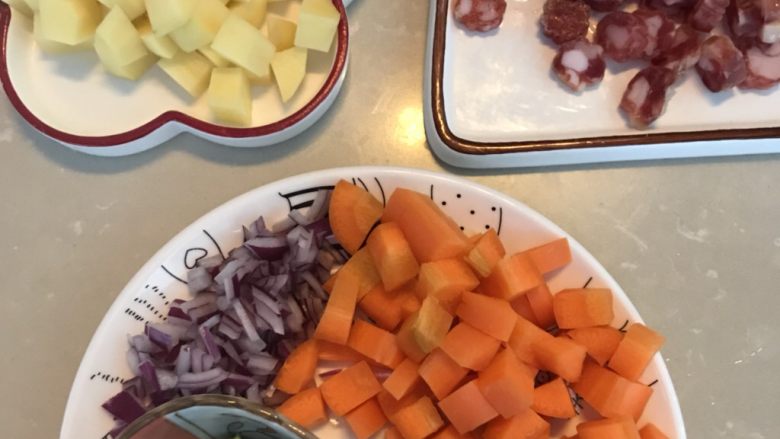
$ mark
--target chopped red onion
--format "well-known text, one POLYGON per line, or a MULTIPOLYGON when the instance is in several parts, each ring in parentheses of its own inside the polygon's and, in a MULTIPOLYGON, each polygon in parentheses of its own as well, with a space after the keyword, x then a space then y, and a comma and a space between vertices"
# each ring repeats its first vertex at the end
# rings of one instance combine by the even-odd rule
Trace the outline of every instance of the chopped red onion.
POLYGON ((111 398, 101 406, 114 416, 126 423, 130 423, 145 413, 145 409, 142 403, 131 394, 125 391, 121 391, 111 398))
POLYGON ((222 382, 228 375, 229 373, 219 368, 214 368, 212 369, 198 373, 185 373, 180 376, 178 386, 183 389, 195 389, 206 388, 222 382))

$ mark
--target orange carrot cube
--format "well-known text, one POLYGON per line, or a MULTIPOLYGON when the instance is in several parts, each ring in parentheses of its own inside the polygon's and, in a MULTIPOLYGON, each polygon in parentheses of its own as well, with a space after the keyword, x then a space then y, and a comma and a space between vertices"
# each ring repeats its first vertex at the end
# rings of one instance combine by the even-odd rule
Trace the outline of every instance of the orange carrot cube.
POLYGON ((469 432, 486 423, 499 415, 496 411, 481 393, 475 380, 472 380, 462 386, 443 399, 439 403, 439 407, 450 421, 456 430, 461 434, 469 432))
POLYGON ((368 192, 341 179, 332 191, 328 210, 330 226, 339 243, 351 254, 355 253, 360 247, 373 226, 381 218, 383 211, 382 204, 368 192))
POLYGON ((277 411, 291 420, 306 428, 310 429, 325 421, 327 417, 321 394, 320 389, 313 387, 302 391, 292 396, 278 407, 277 411))
POLYGON ((373 261, 370 254, 366 248, 362 248, 354 253, 346 263, 335 273, 336 279, 342 274, 349 273, 358 279, 359 286, 357 298, 361 300, 365 295, 376 287, 382 284, 380 276, 374 265, 373 261))
POLYGON ((531 259, 540 272, 544 274, 548 273, 563 267, 571 261, 571 254, 567 238, 560 238, 525 251, 531 259))
POLYGON ((431 437, 430 439, 476 439, 474 435, 470 433, 461 434, 451 425, 449 424, 442 429, 431 437))
POLYGON ((317 340, 318 352, 318 359, 322 361, 342 362, 353 363, 366 360, 366 358, 349 347, 345 345, 337 344, 321 340, 317 340))
POLYGON ((459 302, 462 292, 472 290, 479 285, 479 281, 465 262, 459 259, 443 259, 432 262, 424 263, 420 266, 419 277, 415 289, 419 296, 423 298, 431 296, 437 298, 447 310, 453 313, 459 302))
POLYGON ((577 382, 580 376, 586 355, 586 349, 568 338, 562 337, 554 337, 546 341, 533 343, 534 354, 542 369, 550 371, 570 382, 577 382))
POLYGON ((584 422, 577 425, 577 430, 579 439, 641 439, 634 420, 629 417, 621 417, 619 418, 611 418, 584 422))
POLYGON ((366 439, 370 437, 380 430, 387 422, 387 420, 375 398, 372 398, 367 401, 345 415, 344 418, 357 439, 366 439))
POLYGON ((420 380, 420 376, 418 372, 419 365, 410 359, 406 358, 395 368, 382 385, 395 399, 400 399, 407 395, 413 388, 419 384, 420 380))
POLYGON ((670 439, 662 432, 652 423, 648 423, 638 431, 641 439, 670 439))
POLYGON ((450 394, 458 386, 468 373, 468 369, 464 368, 459 365, 445 353, 440 349, 434 349, 422 362, 419 367, 418 372, 420 376, 430 389, 438 400, 440 400, 450 394))
POLYGON ((446 336, 440 346, 442 350, 458 364, 462 367, 478 371, 485 369, 490 363, 496 354, 500 346, 500 341, 476 329, 467 323, 461 322, 453 328, 446 336))
POLYGON ((380 327, 386 330, 391 331, 395 329, 402 319, 402 310, 398 299, 395 293, 387 292, 380 284, 366 294, 359 303, 359 308, 380 327))
POLYGON ((548 438, 550 433, 550 424, 532 410, 528 409, 520 414, 508 419, 499 417, 489 422, 482 435, 483 439, 533 439, 548 438))
POLYGON ((635 323, 630 326, 625 335, 618 345, 608 364, 610 368, 619 374, 631 380, 637 380, 642 374, 654 355, 664 343, 664 337, 651 329, 639 323, 635 323))
POLYGON ((541 365, 536 356, 534 346, 537 343, 545 343, 554 337, 522 317, 518 317, 513 331, 508 342, 508 346, 512 349, 517 357, 525 363, 539 369, 541 365))
POLYGON ((524 296, 527 299, 532 312, 535 318, 534 323, 543 328, 550 328, 556 324, 553 308, 553 295, 551 294, 546 282, 542 282, 540 285, 528 291, 524 296))
POLYGON ((419 265, 412 252, 411 248, 399 226, 391 222, 378 225, 369 235, 366 245, 376 268, 380 275, 384 288, 388 291, 396 290, 418 275, 419 265))
POLYGON ((382 390, 381 384, 379 383, 370 367, 366 362, 362 361, 345 369, 329 378, 322 383, 320 387, 323 399, 330 409, 338 416, 342 416, 374 396, 382 390))
POLYGON ((497 354, 489 366, 480 372, 476 383, 482 394, 495 410, 504 418, 510 418, 527 410, 533 401, 534 393, 534 376, 530 374, 527 367, 521 364, 513 352, 508 349, 504 349, 497 354))
POLYGON ((358 319, 354 323, 350 333, 347 345, 356 351, 379 364, 392 368, 402 362, 405 357, 397 344, 395 335, 385 330, 375 326, 363 320, 358 319))
POLYGON ((385 432, 384 439, 404 439, 400 432, 399 433, 398 429, 393 426, 390 426, 385 432))
POLYGON ((290 394, 298 393, 313 381, 314 375, 318 360, 318 352, 317 341, 314 339, 309 339, 298 346, 291 352, 280 369, 275 380, 275 385, 277 389, 290 394))
POLYGON ((421 362, 425 357, 427 353, 421 348, 415 336, 414 328, 419 312, 419 311, 409 316, 403 323, 396 333, 396 341, 399 348, 406 356, 408 358, 416 362, 421 362))
POLYGON ((444 423, 434 405, 429 397, 423 396, 413 403, 400 409, 390 418, 392 422, 405 439, 422 439, 436 432, 444 423))
POLYGON ((498 262, 489 276, 485 278, 480 286, 480 291, 488 295, 511 301, 519 296, 540 285, 544 280, 541 274, 529 256, 523 253, 519 253, 510 257, 505 258, 498 262))
POLYGON ((471 267, 479 276, 483 278, 488 276, 496 265, 506 254, 505 250, 495 230, 496 229, 490 228, 483 234, 478 236, 477 241, 468 253, 465 258, 471 267))
POLYGON ((554 418, 569 419, 576 415, 573 403, 567 387, 562 378, 559 377, 555 379, 535 388, 533 392, 533 403, 530 407, 538 414, 554 418))
POLYGON ((586 348, 589 356, 595 360, 598 364, 603 366, 613 355, 624 335, 618 330, 612 327, 606 326, 598 326, 594 327, 574 329, 567 331, 566 335, 573 340, 586 348))
POLYGON ((508 341, 513 330, 517 319, 517 315, 507 301, 484 295, 468 292, 462 292, 461 301, 456 310, 456 314, 460 319, 487 334, 501 341, 508 341))
POLYGON ((520 316, 529 322, 540 328, 545 329, 542 325, 537 319, 529 300, 528 293, 522 295, 517 297, 509 302, 514 311, 520 316))
POLYGON ((356 277, 348 273, 341 273, 338 277, 324 310, 320 320, 315 330, 314 338, 331 342, 338 344, 346 344, 348 340, 357 301, 357 297, 359 285, 356 277))
POLYGON ((553 309, 558 327, 562 329, 567 329, 588 327, 606 325, 610 324, 614 317, 612 294, 609 289, 592 289, 569 289, 558 292, 553 298, 553 309))
POLYGON ((638 420, 653 392, 651 387, 627 379, 610 370, 589 361, 584 366, 580 380, 576 383, 572 384, 572 388, 592 407, 600 414, 605 417, 631 416, 634 420, 638 420))

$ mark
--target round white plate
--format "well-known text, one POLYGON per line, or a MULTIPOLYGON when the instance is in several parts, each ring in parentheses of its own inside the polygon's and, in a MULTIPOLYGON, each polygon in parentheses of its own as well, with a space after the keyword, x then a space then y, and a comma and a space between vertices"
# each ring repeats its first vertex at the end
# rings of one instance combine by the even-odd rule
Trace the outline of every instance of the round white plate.
MULTIPOLYGON (((321 171, 288 178, 256 189, 229 201, 196 221, 176 236, 151 258, 131 280, 109 309, 91 341, 75 378, 67 404, 60 439, 98 439, 113 427, 111 417, 99 406, 121 389, 121 380, 132 376, 125 360, 127 334, 142 333, 145 321, 160 321, 172 299, 189 297, 186 286, 181 279, 186 279, 186 271, 201 257, 225 253, 242 242, 242 226, 263 215, 269 225, 284 218, 290 210, 313 198, 317 188, 334 185, 339 179, 345 179, 365 188, 380 200, 384 200, 399 186, 428 194, 453 218, 468 231, 478 232, 488 226, 496 229, 509 252, 518 251, 563 236, 569 238, 573 262, 548 279, 552 291, 581 286, 592 277, 590 286, 611 288, 615 298, 615 319, 612 325, 621 326, 624 321, 641 322, 639 314, 620 287, 599 263, 576 241, 550 221, 516 200, 464 179, 420 170, 383 167, 355 167, 321 171)), ((658 379, 640 425, 650 420, 671 438, 681 439, 686 437, 678 401, 662 356, 658 353, 640 380, 648 384, 658 379)), ((346 429, 334 423, 314 432, 323 439, 351 438, 346 429)))
MULTIPOLYGON (((183 132, 187 132, 219 144, 241 147, 266 146, 284 141, 304 131, 319 119, 335 101, 346 75, 349 43, 347 17, 341 0, 332 0, 343 16, 334 42, 329 53, 309 51, 306 76, 300 88, 290 101, 284 104, 274 83, 252 86, 253 104, 252 126, 239 128, 220 125, 211 116, 204 96, 194 99, 182 90, 157 65, 153 66, 137 81, 130 81, 112 76, 103 69, 94 51, 58 54, 47 54, 40 50, 33 37, 31 19, 0 2, 0 30, 3 37, 0 46, 0 80, 12 105, 32 126, 46 136, 76 150, 90 154, 108 156, 128 155, 149 149, 183 132)), ((268 12, 296 20, 300 1, 269 3, 268 12)))

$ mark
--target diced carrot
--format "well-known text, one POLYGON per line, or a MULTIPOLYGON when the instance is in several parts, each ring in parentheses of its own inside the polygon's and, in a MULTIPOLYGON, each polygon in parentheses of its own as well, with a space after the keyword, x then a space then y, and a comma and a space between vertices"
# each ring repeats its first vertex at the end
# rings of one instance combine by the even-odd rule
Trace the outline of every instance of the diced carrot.
POLYGON ((637 380, 642 374, 654 355, 664 343, 664 337, 646 326, 639 323, 635 323, 630 326, 625 335, 618 345, 614 353, 608 363, 609 368, 615 371, 621 375, 631 380, 637 380))
POLYGON ((420 362, 425 358, 426 354, 419 345, 414 334, 414 328, 419 312, 415 312, 407 318, 398 330, 396 334, 396 341, 398 346, 406 356, 408 358, 416 362, 420 362))
POLYGON ((464 368, 459 365, 445 353, 440 349, 435 349, 421 363, 418 370, 419 375, 431 390, 436 398, 440 400, 450 394, 458 386, 468 373, 468 369, 464 368))
POLYGON ((437 431, 444 423, 434 405, 429 397, 423 396, 413 403, 400 409, 391 417, 391 421, 400 432, 405 439, 422 439, 427 437, 437 431))
POLYGON ((367 439, 380 430, 387 422, 387 420, 375 398, 371 398, 344 416, 347 423, 357 439, 367 439))
POLYGON ((324 282, 322 286, 325 291, 329 294, 332 292, 333 287, 335 284, 336 277, 338 272, 337 272, 329 276, 329 278, 324 282))
POLYGON ((314 338, 341 344, 347 343, 357 301, 357 295, 359 286, 357 278, 348 273, 341 273, 338 277, 326 305, 322 315, 314 333, 314 338))
POLYGON ((518 317, 515 327, 508 342, 508 346, 512 349, 517 357, 522 361, 538 369, 542 367, 535 354, 535 350, 533 346, 537 343, 545 343, 555 337, 548 333, 522 317, 518 317))
POLYGON ((374 396, 382 390, 381 384, 379 383, 369 365, 363 361, 347 368, 329 378, 322 383, 320 387, 323 399, 331 410, 338 416, 342 416, 374 396))
POLYGON ((634 420, 629 417, 621 417, 619 418, 612 418, 583 422, 577 425, 577 430, 579 439, 641 439, 634 420))
POLYGON ((400 307, 401 311, 401 320, 405 319, 412 314, 418 311, 421 306, 421 301, 413 290, 408 290, 402 289, 395 292, 396 296, 396 300, 400 307))
POLYGON ((449 424, 432 436, 430 439, 475 439, 475 436, 469 432, 469 433, 460 434, 452 425, 449 424))
POLYGON ((399 433, 398 429, 393 426, 392 426, 385 430, 385 432, 384 439, 404 439, 400 432, 399 433))
POLYGON ((397 411, 414 403, 424 396, 428 396, 425 386, 421 383, 412 388, 407 394, 407 395, 398 400, 393 397, 388 391, 383 389, 376 397, 377 400, 384 413, 390 420, 397 411))
POLYGON ((412 329, 413 336, 418 345, 423 352, 428 353, 440 345, 447 334, 452 324, 453 316, 440 304, 439 300, 432 296, 428 296, 423 299, 422 304, 416 315, 412 329))
POLYGON ((608 369, 602 367, 591 361, 586 361, 580 379, 577 383, 572 384, 572 388, 592 407, 603 416, 608 417, 631 416, 634 420, 638 420, 653 392, 652 387, 629 380, 608 369))
POLYGON ((527 294, 523 294, 510 301, 510 304, 515 312, 520 316, 536 326, 545 329, 537 319, 532 307, 531 307, 529 299, 527 294))
POLYGON ((458 364, 463 367, 478 371, 485 369, 493 359, 497 352, 500 346, 500 341, 476 329, 465 322, 461 322, 451 329, 444 339, 440 346, 442 350, 458 364))
POLYGON ((332 230, 339 243, 351 254, 355 253, 360 247, 373 226, 381 218, 383 211, 382 204, 367 191, 340 179, 332 192, 329 205, 329 222, 332 230))
POLYGON ((603 366, 612 356, 624 335, 620 331, 612 327, 606 326, 599 326, 595 327, 574 329, 567 331, 566 335, 586 348, 589 356, 595 360, 598 364, 603 366))
POLYGON ((402 362, 405 357, 397 344, 395 335, 385 330, 375 326, 363 320, 356 319, 350 332, 347 345, 356 351, 379 364, 392 368, 402 362))
POLYGON ((499 417, 489 422, 482 435, 483 439, 532 439, 549 438, 550 428, 550 424, 532 410, 528 409, 520 414, 508 419, 499 417))
POLYGON ((574 417, 576 414, 568 389, 562 378, 559 377, 555 379, 535 388, 533 392, 533 403, 531 407, 538 414, 554 418, 567 419, 574 417))
POLYGON ((429 197, 411 190, 399 188, 395 190, 389 199, 382 216, 382 222, 394 222, 398 224, 410 245, 417 260, 422 263, 459 256, 464 254, 469 247, 468 241, 465 235, 454 221, 442 212, 429 197))
POLYGON ((327 417, 320 389, 313 387, 302 391, 292 396, 278 407, 277 411, 288 418, 304 427, 309 429, 314 427, 322 422, 326 421, 327 417))
POLYGON ((561 268, 571 262, 571 254, 567 238, 560 238, 525 251, 530 257, 541 273, 545 274, 561 268))
POLYGON ((542 282, 540 285, 530 290, 524 295, 527 299, 530 307, 535 318, 535 323, 542 328, 546 329, 554 326, 556 322, 553 307, 553 295, 551 294, 546 282, 542 282))
POLYGON ((290 394, 298 393, 313 381, 314 375, 318 360, 318 352, 317 341, 314 339, 309 339, 298 346, 291 352, 280 369, 275 380, 275 385, 277 389, 290 394))
POLYGON ((359 283, 358 300, 362 299, 370 291, 382 283, 380 276, 375 267, 372 259, 367 249, 363 248, 354 253, 346 263, 336 273, 337 277, 344 273, 349 273, 353 275, 357 278, 359 283))
POLYGON ((544 280, 541 274, 527 254, 523 253, 518 253, 498 262, 489 276, 485 278, 480 286, 480 291, 488 295, 511 301, 519 296, 540 285, 544 280))
POLYGON ((495 266, 506 254, 505 250, 495 230, 491 227, 484 234, 479 235, 474 245, 468 253, 465 258, 474 271, 482 278, 487 277, 491 272, 495 266))
POLYGON ((432 296, 438 299, 447 310, 453 313, 460 300, 461 292, 466 291, 471 291, 479 285, 479 280, 464 261, 457 259, 444 259, 431 262, 423 263, 420 268, 419 277, 415 289, 421 298, 432 296))
POLYGON ((662 432, 652 423, 648 423, 638 431, 641 439, 668 439, 668 437, 662 432))
POLYGON ((321 340, 317 340, 318 350, 318 359, 324 361, 342 362, 355 363, 360 361, 367 360, 364 356, 356 352, 351 348, 345 345, 337 344, 321 340))
POLYGON ((550 371, 570 382, 577 382, 580 376, 586 355, 586 349, 568 338, 562 337, 554 337, 548 340, 534 343, 532 347, 533 348, 535 357, 538 361, 542 369, 550 371))
POLYGON ((367 293, 359 303, 358 307, 380 327, 389 331, 395 330, 402 318, 402 311, 400 303, 396 294, 387 292, 381 285, 378 285, 367 293))
POLYGON ((510 349, 503 349, 493 360, 487 368, 480 372, 476 382, 483 396, 500 415, 505 418, 510 418, 524 412, 530 407, 534 397, 534 377, 528 372, 528 368, 521 363, 510 349))
POLYGON ((497 416, 498 413, 481 393, 475 379, 468 382, 450 394, 439 402, 439 407, 455 428, 461 434, 469 432, 486 423, 497 416))
POLYGON ((397 224, 391 222, 378 225, 371 233, 367 240, 366 245, 376 268, 380 275, 384 288, 389 291, 395 290, 417 276, 419 265, 403 233, 397 224))
POLYGON ((420 381, 420 376, 418 372, 419 365, 415 362, 407 358, 397 366, 381 385, 395 398, 400 399, 407 395, 420 381))
POLYGON ((612 294, 609 289, 601 289, 592 288, 588 289, 572 289, 562 290, 553 296, 553 309, 558 327, 562 329, 567 329, 588 327, 606 325, 610 324, 614 316, 612 294))
POLYGON ((517 319, 517 315, 507 301, 484 295, 470 292, 463 292, 461 296, 461 301, 456 310, 456 315, 462 320, 485 333, 493 337, 502 341, 508 341, 513 330, 517 319))

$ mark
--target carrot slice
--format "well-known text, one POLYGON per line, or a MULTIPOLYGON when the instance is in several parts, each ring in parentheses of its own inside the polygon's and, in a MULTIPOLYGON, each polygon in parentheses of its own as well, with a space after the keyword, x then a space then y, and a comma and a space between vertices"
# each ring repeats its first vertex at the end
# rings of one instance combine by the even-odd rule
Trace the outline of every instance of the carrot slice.
POLYGON ((514 311, 523 318, 541 329, 542 327, 541 323, 537 319, 529 300, 527 292, 509 302, 514 311))
POLYGON ((565 419, 570 419, 576 415, 573 403, 567 387, 562 378, 559 377, 534 389, 533 394, 533 403, 530 407, 538 414, 550 417, 565 419))
POLYGON ((405 355, 408 358, 416 362, 420 362, 426 357, 426 352, 422 350, 416 339, 414 332, 414 328, 419 312, 415 312, 407 318, 398 330, 396 334, 396 341, 398 346, 405 355))
POLYGON ((419 365, 410 359, 406 358, 399 364, 381 385, 396 399, 400 399, 407 395, 413 388, 419 384, 421 378, 418 372, 419 365))
POLYGON ((355 363, 361 361, 366 360, 366 358, 349 347, 345 345, 337 344, 321 340, 317 340, 318 350, 318 359, 324 361, 355 363))
POLYGON ((604 419, 584 422, 577 425, 577 430, 579 439, 641 439, 634 420, 629 417, 621 417, 619 418, 604 419))
POLYGON ((550 424, 533 411, 529 409, 514 417, 507 419, 501 418, 497 418, 489 422, 483 433, 483 439, 533 439, 548 438, 550 431, 550 424))
POLYGON ((549 328, 556 324, 553 308, 553 296, 550 291, 546 282, 542 282, 540 285, 530 290, 524 295, 527 299, 532 312, 535 318, 535 323, 542 328, 549 328))
POLYGON ((380 275, 384 288, 390 291, 402 286, 410 280, 416 277, 419 270, 419 265, 412 252, 411 248, 399 226, 394 223, 384 223, 377 226, 369 236, 367 240, 366 245, 376 268, 380 275))
POLYGON ((586 355, 586 349, 570 339, 563 337, 555 337, 546 341, 533 343, 534 354, 542 369, 550 371, 570 382, 577 382, 580 376, 586 355))
POLYGON ((457 259, 445 259, 421 264, 419 276, 415 289, 421 298, 432 296, 438 299, 447 310, 453 313, 460 300, 461 292, 473 290, 479 285, 479 280, 464 261, 457 259))
POLYGON ((408 290, 402 289, 395 292, 396 296, 396 301, 400 307, 402 320, 419 310, 421 306, 421 301, 413 290, 408 290))
POLYGON ((393 368, 404 360, 404 356, 397 344, 395 335, 385 330, 375 326, 363 320, 358 319, 354 323, 350 332, 347 345, 359 353, 381 365, 393 368))
POLYGON ((631 416, 634 420, 638 420, 653 392, 652 387, 629 380, 608 369, 602 367, 591 361, 586 361, 580 379, 577 383, 572 384, 572 388, 592 407, 600 414, 605 417, 631 416))
POLYGON ((428 353, 440 345, 447 334, 453 321, 453 317, 439 302, 435 297, 429 296, 423 300, 412 327, 412 332, 415 340, 422 351, 428 353))
POLYGON ((530 290, 540 285, 544 280, 541 274, 534 264, 530 257, 524 253, 518 253, 510 257, 505 258, 498 262, 489 276, 485 278, 480 286, 480 291, 488 295, 511 301, 530 290))
POLYGON ((571 254, 567 238, 560 238, 525 251, 541 273, 548 273, 561 268, 571 262, 571 254))
POLYGON ((278 407, 277 411, 291 420, 306 428, 312 428, 321 423, 326 421, 327 417, 320 389, 313 387, 302 391, 292 396, 278 407))
POLYGON ((520 360, 538 369, 542 367, 536 356, 534 346, 537 343, 545 343, 554 337, 522 317, 518 317, 513 331, 507 344, 514 352, 520 360))
POLYGON ((375 398, 372 398, 367 401, 348 413, 344 416, 345 420, 357 439, 367 439, 381 429, 387 422, 387 420, 375 398))
POLYGON ((412 388, 407 395, 398 400, 393 397, 388 391, 383 389, 376 397, 377 400, 383 412, 388 419, 391 419, 393 415, 401 409, 410 405, 416 402, 423 396, 428 396, 424 385, 420 383, 412 388))
POLYGON ((664 337, 651 329, 639 323, 635 323, 630 326, 625 335, 618 345, 608 364, 610 368, 625 377, 631 380, 637 380, 642 374, 654 355, 664 343, 664 337))
POLYGON ((347 343, 356 305, 359 285, 356 277, 346 273, 341 273, 338 277, 320 320, 314 332, 314 338, 341 344, 347 343))
POLYGON ((595 327, 574 329, 567 331, 566 335, 573 340, 586 348, 589 356, 595 360, 598 364, 603 366, 612 356, 616 350, 623 336, 621 332, 613 327, 605 326, 599 326, 595 327))
POLYGON ((395 190, 389 199, 382 216, 382 222, 394 222, 398 224, 410 245, 417 260, 422 263, 459 256, 464 254, 469 248, 468 240, 457 224, 440 210, 428 196, 406 189, 400 188, 395 190))
POLYGON ((440 349, 434 349, 423 361, 420 365, 418 371, 419 375, 431 390, 436 398, 440 400, 450 394, 468 374, 468 369, 464 368, 459 365, 445 353, 440 349))
POLYGON ((484 295, 468 292, 463 292, 461 296, 461 303, 457 306, 456 314, 461 320, 466 322, 485 333, 501 341, 508 341, 513 330, 517 319, 517 315, 507 301, 484 295))
POLYGON ((485 369, 490 363, 496 354, 500 346, 500 341, 476 329, 465 322, 461 322, 452 329, 446 336, 440 346, 443 351, 462 367, 478 371, 485 369))
POLYGON ((384 439, 404 439, 400 432, 399 433, 398 429, 393 426, 390 426, 385 432, 384 439))
POLYGON ((391 417, 391 421, 399 431, 405 439, 422 439, 436 432, 444 423, 434 405, 429 397, 423 396, 413 403, 399 410, 391 417))
POLYGON ((342 416, 374 396, 382 390, 381 386, 370 367, 366 362, 362 361, 345 369, 329 378, 322 383, 320 387, 323 399, 331 410, 338 416, 342 416))
POLYGON ((382 204, 366 191, 341 179, 336 185, 331 195, 328 213, 330 226, 339 243, 351 254, 355 253, 360 247, 373 226, 381 218, 383 211, 382 204))
POLYGON ((391 331, 395 329, 402 319, 402 311, 400 301, 395 293, 387 292, 380 284, 365 295, 360 301, 358 307, 380 327, 386 330, 391 331))
POLYGON ((329 294, 331 293, 337 276, 338 272, 331 274, 328 279, 324 282, 322 286, 325 291, 329 294))
POLYGON ((486 369, 479 373, 477 384, 483 396, 500 415, 505 418, 510 418, 524 412, 530 407, 534 397, 534 375, 531 374, 526 366, 522 365, 513 352, 507 348, 496 355, 494 359, 486 369))
POLYGON ((497 416, 499 414, 485 398, 480 391, 475 379, 462 386, 440 401, 438 405, 455 428, 461 434, 469 432, 486 423, 497 416))
POLYGON ((337 277, 345 273, 351 274, 357 278, 359 283, 358 300, 360 300, 370 291, 382 283, 380 276, 374 265, 373 261, 366 247, 355 252, 345 264, 336 272, 335 276, 337 277))
POLYGON ((496 229, 490 228, 483 234, 478 236, 475 244, 467 254, 465 260, 478 275, 483 278, 488 276, 496 265, 506 254, 505 250, 495 230, 496 229))
POLYGON ((607 325, 614 319, 612 294, 609 289, 601 289, 591 288, 589 289, 569 289, 558 292, 553 298, 553 309, 558 327, 562 329, 568 329, 607 325))
POLYGON ((299 392, 305 387, 313 381, 314 375, 318 360, 318 352, 317 341, 313 339, 309 339, 298 346, 291 352, 280 369, 275 380, 275 385, 277 389, 290 394, 294 394, 299 392))
POLYGON ((668 437, 663 433, 652 423, 648 423, 638 431, 641 439, 668 439, 668 437))
POLYGON ((449 424, 432 436, 430 439, 475 439, 474 435, 470 433, 466 433, 462 434, 457 431, 451 424, 449 424))

